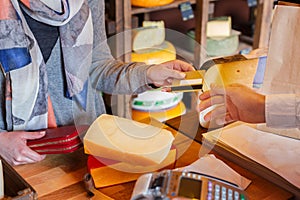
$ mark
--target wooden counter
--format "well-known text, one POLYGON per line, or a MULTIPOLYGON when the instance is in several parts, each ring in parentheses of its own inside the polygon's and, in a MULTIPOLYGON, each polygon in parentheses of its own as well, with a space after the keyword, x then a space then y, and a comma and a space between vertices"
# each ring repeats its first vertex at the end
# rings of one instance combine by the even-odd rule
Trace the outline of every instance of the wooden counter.
MULTIPOLYGON (((64 200, 68 199, 77 200, 88 199, 83 182, 84 175, 87 171, 86 167, 87 157, 83 152, 83 149, 80 149, 75 152, 67 154, 53 155, 48 155, 45 160, 38 163, 19 166, 14 167, 20 175, 24 177, 33 187, 37 192, 39 199, 44 200, 64 200)), ((288 192, 268 181, 218 156, 217 156, 239 173, 252 181, 252 182, 246 191, 252 200, 270 199, 274 200, 278 199, 282 200, 287 199, 291 199, 292 195, 288 192)), ((201 146, 199 143, 192 141, 187 137, 182 134, 177 134, 175 141, 176 146, 181 153, 184 148, 184 153, 180 156, 176 163, 176 167, 180 167, 185 166, 197 160, 201 146)), ((131 183, 122 184, 101 189, 100 191, 109 196, 117 200, 129 200, 134 186, 134 182, 129 182, 131 183)))

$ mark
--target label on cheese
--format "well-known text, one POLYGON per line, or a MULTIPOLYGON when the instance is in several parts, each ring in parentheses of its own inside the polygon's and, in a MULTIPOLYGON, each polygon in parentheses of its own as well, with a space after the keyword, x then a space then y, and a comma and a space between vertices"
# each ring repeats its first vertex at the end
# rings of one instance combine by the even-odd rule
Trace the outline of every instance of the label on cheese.
POLYGON ((152 165, 161 163, 167 156, 170 150, 174 137, 171 132, 165 129, 123 118, 111 115, 103 114, 94 121, 88 130, 83 140, 85 152, 92 155, 124 162, 136 165, 152 165))

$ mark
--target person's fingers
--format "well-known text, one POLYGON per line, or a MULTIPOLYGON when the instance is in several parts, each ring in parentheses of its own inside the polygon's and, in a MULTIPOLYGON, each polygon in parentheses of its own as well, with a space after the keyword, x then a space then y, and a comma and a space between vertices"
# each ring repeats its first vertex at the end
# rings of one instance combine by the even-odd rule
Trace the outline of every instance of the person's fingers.
POLYGON ((225 101, 223 96, 214 96, 210 98, 205 100, 200 101, 198 108, 198 112, 200 112, 206 109, 211 106, 220 104, 224 104, 225 101))
POLYGON ((16 155, 13 159, 13 164, 16 165, 24 164, 28 163, 32 163, 37 162, 42 160, 46 157, 45 155, 41 155, 36 152, 32 150, 29 147, 25 146, 23 147, 21 147, 16 154, 16 155))
POLYGON ((181 79, 182 79, 186 76, 185 73, 179 71, 166 68, 165 67, 164 73, 166 77, 166 78, 181 79))
POLYGON ((206 91, 202 93, 199 95, 199 98, 201 101, 211 97, 210 92, 211 91, 206 91))
POLYGON ((169 87, 163 87, 162 89, 161 87, 161 92, 172 92, 172 89, 169 87))
POLYGON ((26 158, 27 158, 33 161, 34 162, 40 161, 44 159, 45 157, 45 155, 42 155, 34 151, 29 148, 29 149, 26 153, 26 158))
POLYGON ((215 120, 219 118, 225 118, 226 113, 226 109, 224 104, 218 104, 220 105, 216 105, 216 107, 210 111, 204 116, 204 120, 206 121, 210 121, 215 120))
POLYGON ((226 94, 226 90, 225 90, 224 86, 217 85, 215 84, 211 84, 210 86, 211 90, 210 88, 210 94, 211 96, 220 95, 224 95, 226 94))
POLYGON ((14 158, 12 162, 13 165, 21 165, 30 163, 34 163, 35 161, 29 158, 23 157, 22 158, 18 157, 19 158, 14 158))
POLYGON ((30 139, 38 139, 43 137, 44 135, 45 137, 46 131, 36 131, 34 132, 24 132, 24 134, 22 134, 22 138, 27 139, 25 140, 30 139))
POLYGON ((209 98, 213 96, 220 95, 225 95, 225 89, 224 87, 213 84, 211 84, 210 87, 211 89, 207 91, 206 91, 199 95, 199 99, 202 100, 209 98))
POLYGON ((185 72, 190 71, 194 71, 195 69, 192 65, 188 63, 181 60, 175 60, 171 61, 168 61, 164 63, 161 64, 165 66, 166 66, 171 69, 175 69, 176 70, 185 72))

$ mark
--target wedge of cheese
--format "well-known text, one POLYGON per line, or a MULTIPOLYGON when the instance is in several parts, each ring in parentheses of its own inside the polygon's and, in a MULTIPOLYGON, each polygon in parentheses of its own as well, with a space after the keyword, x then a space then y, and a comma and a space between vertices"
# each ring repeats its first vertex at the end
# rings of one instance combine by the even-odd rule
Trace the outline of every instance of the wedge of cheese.
POLYGON ((174 137, 171 132, 165 129, 123 118, 111 115, 103 114, 95 120, 88 130, 83 140, 85 153, 101 157, 129 163, 137 165, 152 165, 161 163, 167 156, 170 150, 174 137))
POLYGON ((133 51, 136 51, 153 47, 154 46, 159 45, 163 43, 165 39, 165 29, 164 22, 162 21, 144 21, 143 23, 143 27, 140 27, 132 30, 132 47, 133 51))

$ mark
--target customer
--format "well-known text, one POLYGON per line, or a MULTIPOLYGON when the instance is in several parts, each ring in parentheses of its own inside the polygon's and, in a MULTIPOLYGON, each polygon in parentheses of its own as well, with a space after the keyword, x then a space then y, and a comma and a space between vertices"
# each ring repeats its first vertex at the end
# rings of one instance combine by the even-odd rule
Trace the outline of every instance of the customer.
POLYGON ((215 119, 217 124, 221 125, 236 121, 242 121, 250 123, 266 123, 267 126, 275 128, 300 128, 300 96, 297 94, 277 94, 263 95, 256 92, 250 88, 240 84, 234 84, 224 87, 219 87, 215 85, 211 85, 211 90, 201 94, 199 98, 201 100, 198 106, 199 113, 212 105, 217 105, 216 109, 208 113, 204 117, 205 122, 215 119))
POLYGON ((150 89, 148 84, 152 83, 156 86, 169 85, 173 78, 180 79, 185 77, 181 71, 188 71, 193 70, 192 66, 184 62, 177 60, 157 65, 148 66, 143 63, 125 63, 113 59, 106 41, 104 22, 105 15, 104 10, 104 0, 65 0, 55 1, 27 0, 6 0, 0 2, 0 62, 2 71, 0 78, 1 109, 0 114, 0 155, 14 165, 30 163, 40 161, 46 157, 33 151, 26 146, 26 140, 44 137, 45 131, 33 131, 57 126, 70 125, 79 121, 90 122, 105 111, 104 103, 100 95, 100 91, 113 94, 135 94, 150 89))

